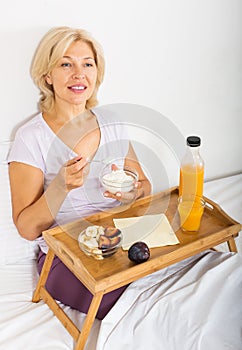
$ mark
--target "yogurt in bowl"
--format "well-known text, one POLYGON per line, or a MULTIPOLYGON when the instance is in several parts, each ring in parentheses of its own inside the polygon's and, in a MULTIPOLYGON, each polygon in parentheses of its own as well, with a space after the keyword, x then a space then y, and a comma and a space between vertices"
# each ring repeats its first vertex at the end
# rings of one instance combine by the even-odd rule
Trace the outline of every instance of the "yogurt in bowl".
POLYGON ((121 192, 129 192, 133 190, 134 188, 135 183, 138 179, 138 174, 135 169, 133 169, 126 167, 124 169, 112 170, 111 171, 110 166, 109 164, 109 169, 105 169, 106 167, 104 169, 100 177, 100 180, 105 189, 111 193, 116 194, 114 193, 121 192))

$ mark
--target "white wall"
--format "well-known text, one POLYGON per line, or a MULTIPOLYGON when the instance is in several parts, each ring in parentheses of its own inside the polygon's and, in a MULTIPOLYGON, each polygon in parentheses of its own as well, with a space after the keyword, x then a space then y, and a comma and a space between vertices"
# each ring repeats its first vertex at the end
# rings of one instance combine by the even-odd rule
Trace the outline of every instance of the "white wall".
POLYGON ((129 103, 145 106, 160 113, 169 119, 182 135, 197 134, 201 136, 203 142, 202 153, 206 163, 206 179, 242 171, 241 141, 242 119, 242 71, 241 67, 242 57, 241 42, 242 20, 242 0, 124 0, 120 1, 106 0, 35 0, 7 0, 1 6, 0 18, 1 64, 1 118, 0 141, 10 139, 16 125, 37 111, 38 91, 34 86, 29 75, 29 68, 33 53, 42 35, 51 27, 59 25, 66 25, 86 28, 101 42, 105 52, 107 65, 105 81, 100 91, 99 100, 101 105, 116 103, 129 103))

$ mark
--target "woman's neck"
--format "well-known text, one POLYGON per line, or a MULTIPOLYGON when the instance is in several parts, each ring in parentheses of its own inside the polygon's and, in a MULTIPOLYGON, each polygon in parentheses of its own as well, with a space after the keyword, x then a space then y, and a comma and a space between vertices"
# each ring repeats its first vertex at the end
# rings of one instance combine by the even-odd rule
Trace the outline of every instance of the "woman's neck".
POLYGON ((91 115, 92 115, 91 111, 86 109, 84 106, 74 106, 74 108, 66 109, 61 108, 59 105, 55 105, 53 109, 47 113, 43 113, 43 117, 45 120, 55 132, 62 127, 67 124, 84 123, 89 120, 91 115))

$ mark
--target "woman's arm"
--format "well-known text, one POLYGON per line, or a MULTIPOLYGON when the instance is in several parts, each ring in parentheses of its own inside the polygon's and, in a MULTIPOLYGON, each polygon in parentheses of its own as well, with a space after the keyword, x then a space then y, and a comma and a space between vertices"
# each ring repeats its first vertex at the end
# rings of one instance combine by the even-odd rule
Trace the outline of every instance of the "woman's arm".
POLYGON ((136 199, 149 195, 151 192, 151 185, 149 181, 145 175, 139 162, 136 155, 132 145, 130 142, 129 150, 127 156, 125 160, 124 166, 127 166, 136 170, 138 174, 138 183, 136 195, 136 199))
POLYGON ((57 214, 67 194, 71 189, 79 187, 84 183, 84 169, 87 163, 85 159, 83 158, 76 157, 66 163, 44 192, 44 176, 41 170, 35 167, 19 162, 11 162, 9 166, 9 170, 13 215, 13 220, 21 236, 29 240, 33 240, 40 236, 42 232, 50 227, 54 221, 57 214))

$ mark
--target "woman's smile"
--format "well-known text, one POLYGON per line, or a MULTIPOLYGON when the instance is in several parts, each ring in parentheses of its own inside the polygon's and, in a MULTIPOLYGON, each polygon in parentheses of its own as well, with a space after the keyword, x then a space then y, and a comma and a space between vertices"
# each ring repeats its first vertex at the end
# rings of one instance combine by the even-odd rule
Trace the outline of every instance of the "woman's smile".
POLYGON ((87 86, 82 84, 74 84, 76 85, 68 86, 68 90, 69 88, 72 92, 77 93, 79 94, 84 92, 86 90, 87 86))

